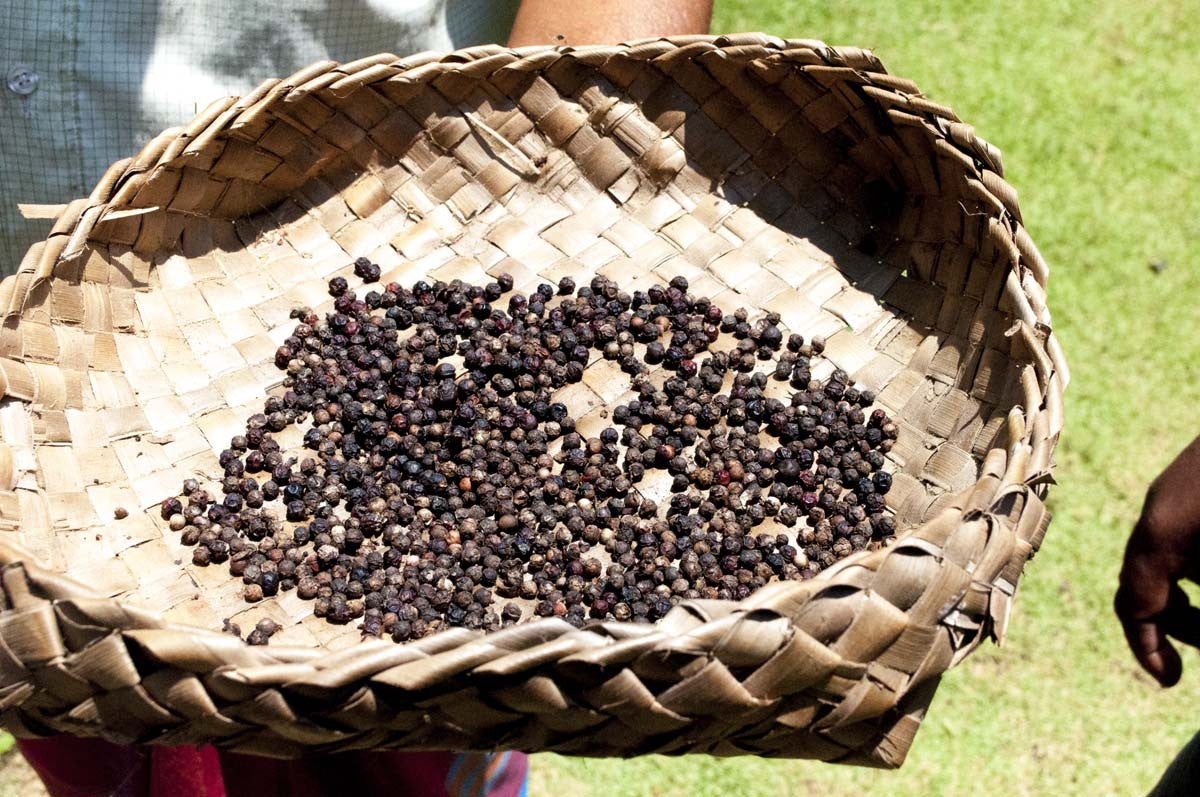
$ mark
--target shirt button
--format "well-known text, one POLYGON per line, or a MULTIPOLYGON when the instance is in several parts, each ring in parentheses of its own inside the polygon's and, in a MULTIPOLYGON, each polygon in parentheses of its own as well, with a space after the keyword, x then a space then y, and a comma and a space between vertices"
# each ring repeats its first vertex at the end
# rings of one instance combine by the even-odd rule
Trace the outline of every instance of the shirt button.
POLYGON ((20 96, 29 96, 36 90, 40 76, 27 65, 19 64, 10 69, 7 75, 7 86, 9 90, 20 96))

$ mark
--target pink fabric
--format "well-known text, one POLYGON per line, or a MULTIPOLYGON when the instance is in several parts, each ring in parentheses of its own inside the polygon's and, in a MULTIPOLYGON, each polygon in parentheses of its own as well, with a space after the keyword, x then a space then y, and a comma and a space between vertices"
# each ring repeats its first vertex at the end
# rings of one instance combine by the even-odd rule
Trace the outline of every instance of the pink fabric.
POLYGON ((38 740, 20 740, 20 749, 54 797, 295 797, 317 797, 330 794, 387 795, 518 797, 522 792, 528 769, 527 756, 517 753, 490 757, 485 754, 363 752, 310 756, 300 760, 284 761, 218 751, 214 748, 121 746, 98 740, 61 736, 38 740))

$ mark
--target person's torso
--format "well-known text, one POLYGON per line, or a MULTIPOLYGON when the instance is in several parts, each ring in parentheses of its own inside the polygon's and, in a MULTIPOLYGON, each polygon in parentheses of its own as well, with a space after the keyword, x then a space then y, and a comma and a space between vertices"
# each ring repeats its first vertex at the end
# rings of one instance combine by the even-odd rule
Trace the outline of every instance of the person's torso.
POLYGON ((26 248, 49 231, 49 222, 24 220, 16 210, 17 203, 62 203, 87 193, 111 163, 133 154, 166 127, 184 124, 219 97, 245 94, 264 79, 286 76, 315 61, 327 58, 344 62, 383 51, 403 55, 424 50, 446 50, 507 38, 518 0, 243 0, 239 4, 214 0, 79 0, 69 3, 52 0, 14 0, 0 5, 6 25, 0 36, 0 204, 0 275, 14 272, 26 248))

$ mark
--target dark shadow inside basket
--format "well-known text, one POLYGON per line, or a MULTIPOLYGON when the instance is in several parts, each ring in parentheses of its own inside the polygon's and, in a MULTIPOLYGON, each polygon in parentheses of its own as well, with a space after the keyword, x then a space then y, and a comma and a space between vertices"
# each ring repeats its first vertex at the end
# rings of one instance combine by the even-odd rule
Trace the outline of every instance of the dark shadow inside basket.
MULTIPOLYGON (((382 264, 385 280, 454 279, 478 281, 507 270, 524 289, 565 276, 609 275, 631 290, 681 274, 724 307, 779 312, 789 330, 829 341, 819 378, 839 366, 877 396, 902 429, 890 458, 897 477, 889 501, 902 532, 927 521, 977 480, 981 463, 1022 394, 1006 334, 1014 319, 1002 299, 1011 261, 990 239, 998 212, 971 191, 967 157, 946 147, 938 131, 891 109, 853 80, 793 73, 775 83, 756 79, 755 93, 731 80, 669 75, 649 65, 635 74, 614 63, 596 68, 577 63, 544 73, 494 74, 487 80, 455 77, 336 93, 324 88, 253 105, 238 122, 158 169, 118 213, 94 227, 84 259, 101 260, 138 294, 134 334, 153 336, 155 323, 168 323, 173 341, 158 346, 199 367, 197 376, 220 386, 207 400, 185 401, 179 423, 199 427, 204 439, 166 475, 134 489, 143 507, 171 494, 180 474, 219 475, 216 454, 283 377, 270 361, 295 305, 327 305, 326 281, 335 274, 350 275, 349 261, 363 254, 382 264), (222 356, 239 358, 235 387, 222 356)), ((355 629, 329 627, 293 595, 246 608, 225 569, 187 566, 189 578, 168 589, 142 578, 133 594, 178 620, 211 627, 230 615, 244 624, 266 614, 291 627, 279 635, 285 642, 338 648, 358 639, 355 629), (194 604, 195 585, 204 593, 203 610, 194 604)), ((599 360, 567 402, 582 400, 581 429, 598 429, 627 389, 627 378, 599 360)), ((191 558, 152 512, 161 541, 178 561, 191 558)), ((57 275, 78 280, 82 270, 57 275)))

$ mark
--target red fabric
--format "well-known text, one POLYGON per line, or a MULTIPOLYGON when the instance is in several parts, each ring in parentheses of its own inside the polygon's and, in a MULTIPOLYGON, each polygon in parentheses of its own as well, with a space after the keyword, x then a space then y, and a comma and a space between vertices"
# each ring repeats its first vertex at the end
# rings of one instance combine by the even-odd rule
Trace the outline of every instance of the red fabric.
POLYGON ((345 753, 285 761, 223 752, 219 755, 229 797, 320 797, 324 795, 412 795, 446 797, 445 776, 456 755, 452 753, 345 753))
MULTIPOLYGON (((447 752, 404 753, 394 752, 352 752, 287 761, 223 752, 211 747, 139 747, 115 745, 101 740, 60 736, 46 739, 19 741, 21 751, 42 779, 52 797, 316 797, 334 794, 447 797, 447 775, 455 770, 458 782, 466 779, 467 769, 454 767, 458 754, 447 752)), ((527 775, 527 756, 512 753, 503 764, 488 768, 472 758, 465 766, 478 768, 478 776, 463 784, 472 794, 483 794, 486 777, 495 771, 488 794, 492 797, 518 797, 527 775)))
POLYGON ((211 746, 199 747, 157 747, 150 749, 150 780, 148 794, 165 797, 226 797, 227 791, 221 771, 218 751, 211 746))
POLYGON ((218 753, 213 747, 138 747, 117 745, 102 740, 61 736, 45 739, 18 741, 21 751, 54 797, 226 797, 218 753))

